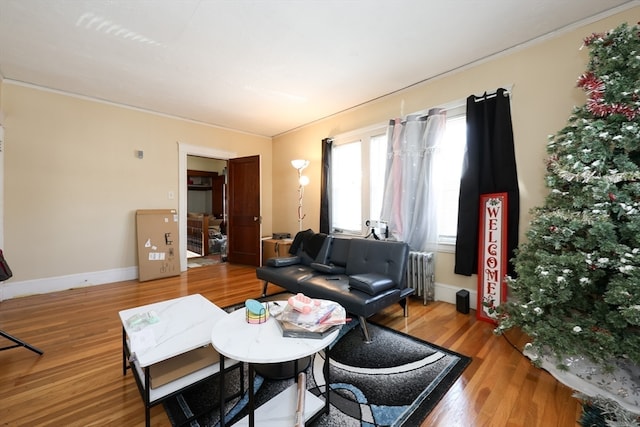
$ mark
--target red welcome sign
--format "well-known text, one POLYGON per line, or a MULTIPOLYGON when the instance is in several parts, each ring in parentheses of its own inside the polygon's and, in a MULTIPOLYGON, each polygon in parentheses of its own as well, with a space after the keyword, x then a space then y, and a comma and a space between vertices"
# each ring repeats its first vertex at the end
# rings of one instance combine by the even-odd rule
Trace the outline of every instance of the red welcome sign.
POLYGON ((479 249, 477 307, 476 313, 477 319, 496 323, 496 317, 495 308, 501 303, 506 301, 507 291, 505 280, 507 264, 507 193, 493 193, 480 195, 479 249))

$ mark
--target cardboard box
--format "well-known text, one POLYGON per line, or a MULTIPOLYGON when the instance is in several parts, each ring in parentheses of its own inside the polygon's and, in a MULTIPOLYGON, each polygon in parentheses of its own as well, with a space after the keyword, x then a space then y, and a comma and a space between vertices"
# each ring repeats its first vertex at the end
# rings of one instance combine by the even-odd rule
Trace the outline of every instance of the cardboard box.
POLYGON ((268 258, 275 258, 286 257, 290 256, 289 251, 292 243, 292 239, 265 239, 262 244, 263 254, 262 260, 263 266, 268 258))
POLYGON ((166 277, 180 275, 179 245, 178 240, 178 215, 176 209, 156 209, 154 210, 136 210, 136 217, 138 255, 139 281, 146 281, 166 277))
POLYGON ((150 366, 149 370, 150 378, 150 388, 157 388, 170 382, 209 366, 219 362, 219 354, 210 344, 209 346, 198 348, 150 366))

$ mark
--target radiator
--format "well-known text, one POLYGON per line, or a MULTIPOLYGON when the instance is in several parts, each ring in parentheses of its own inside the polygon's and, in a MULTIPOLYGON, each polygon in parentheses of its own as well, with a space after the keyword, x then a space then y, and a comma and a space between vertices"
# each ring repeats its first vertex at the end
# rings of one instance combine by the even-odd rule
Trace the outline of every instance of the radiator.
POLYGON ((425 252, 409 251, 407 270, 407 285, 415 290, 415 295, 423 297, 423 302, 426 306, 427 301, 434 301, 435 283, 434 257, 432 252, 425 252))

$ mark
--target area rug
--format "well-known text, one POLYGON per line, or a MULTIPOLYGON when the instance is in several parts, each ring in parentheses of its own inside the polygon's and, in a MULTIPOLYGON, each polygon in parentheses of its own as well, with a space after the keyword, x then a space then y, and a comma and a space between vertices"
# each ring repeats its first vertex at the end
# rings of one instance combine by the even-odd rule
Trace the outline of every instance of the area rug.
MULTIPOLYGON (((350 426, 400 426, 407 427, 419 425, 456 380, 470 362, 470 358, 435 345, 374 323, 368 323, 373 342, 365 345, 358 321, 353 321, 343 327, 338 338, 330 350, 330 412, 319 417, 312 425, 317 427, 350 426)), ((173 425, 179 425, 194 414, 202 414, 188 426, 214 427, 219 425, 218 392, 218 379, 211 379, 165 402, 165 409, 173 425)), ((256 408, 290 385, 294 380, 272 380, 257 375, 254 383, 256 408)), ((325 353, 317 353, 307 368, 307 389, 316 395, 321 396, 325 390, 322 369, 325 353)), ((246 416, 247 398, 246 394, 228 402, 225 408, 225 425, 231 425, 246 416)), ((240 373, 238 369, 225 376, 226 396, 240 390, 240 373)))

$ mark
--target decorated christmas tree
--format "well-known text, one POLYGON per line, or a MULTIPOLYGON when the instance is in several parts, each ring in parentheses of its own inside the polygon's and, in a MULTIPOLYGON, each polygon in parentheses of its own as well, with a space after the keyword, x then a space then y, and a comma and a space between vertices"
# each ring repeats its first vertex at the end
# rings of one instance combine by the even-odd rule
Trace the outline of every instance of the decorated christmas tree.
POLYGON ((594 34, 585 39, 585 46, 590 50, 587 71, 578 79, 578 86, 586 90, 587 98, 585 105, 575 108, 565 128, 550 138, 547 146, 546 181, 549 192, 543 206, 532 210, 532 220, 527 231, 527 242, 519 246, 514 261, 516 276, 508 279, 510 300, 498 308, 498 332, 517 326, 531 338, 530 348, 535 354, 555 357, 558 364, 567 356, 584 356, 604 366, 614 359, 625 359, 640 365, 640 28, 624 24, 604 34, 594 34))

